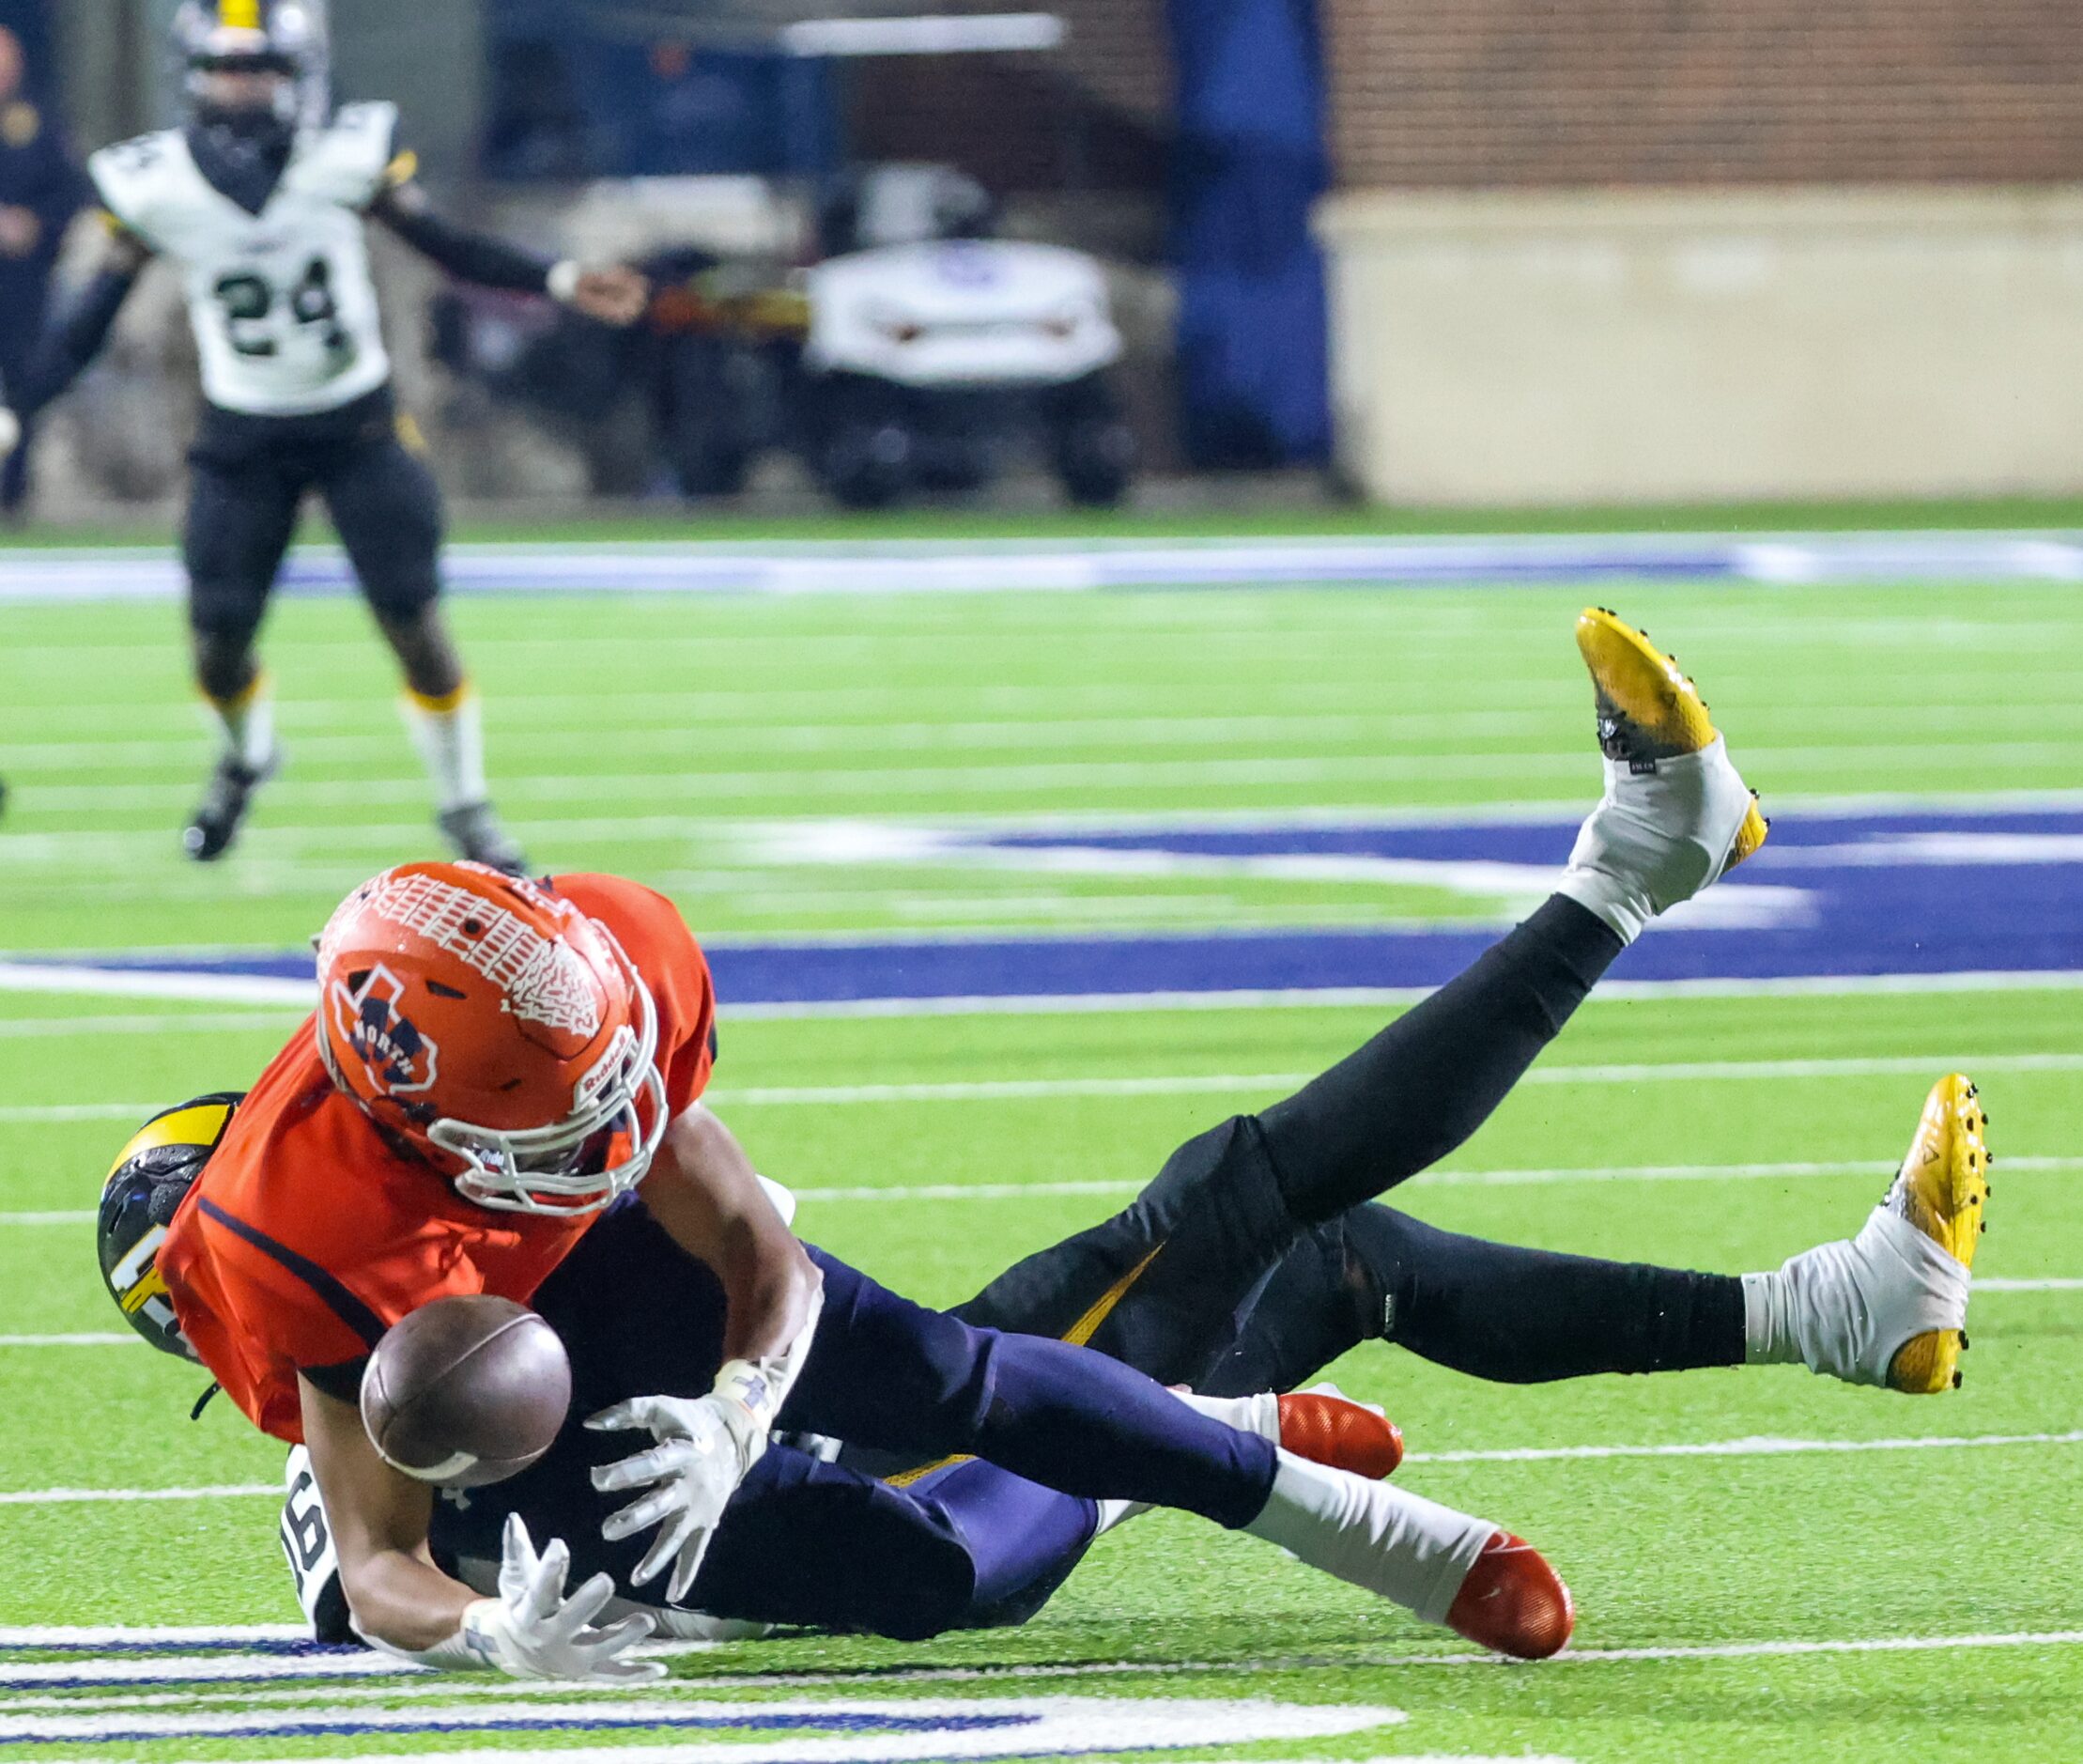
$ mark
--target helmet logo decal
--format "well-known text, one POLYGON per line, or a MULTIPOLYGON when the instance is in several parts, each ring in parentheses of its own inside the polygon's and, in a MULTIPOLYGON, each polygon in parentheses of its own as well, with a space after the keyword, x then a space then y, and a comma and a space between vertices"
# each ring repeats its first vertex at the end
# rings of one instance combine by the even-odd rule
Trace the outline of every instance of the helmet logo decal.
MULTIPOLYGON (((482 975, 503 994, 506 1006, 516 1017, 591 1040, 603 1027, 600 1004, 586 961, 570 944, 550 938, 513 912, 471 890, 431 875, 392 874, 378 879, 368 893, 347 903, 423 936, 482 975)), ((568 905, 543 897, 543 905, 571 917, 568 905)))
POLYGON ((539 954, 508 988, 508 1005, 516 1016, 591 1040, 601 1029, 601 1016, 586 963, 567 943, 545 943, 539 954))
POLYGON ((373 1080, 386 1092, 403 1096, 430 1089, 437 1075, 439 1049, 398 1008, 405 988, 395 975, 380 964, 371 968, 359 987, 352 990, 341 980, 333 983, 330 1003, 338 1035, 363 1061, 373 1080))

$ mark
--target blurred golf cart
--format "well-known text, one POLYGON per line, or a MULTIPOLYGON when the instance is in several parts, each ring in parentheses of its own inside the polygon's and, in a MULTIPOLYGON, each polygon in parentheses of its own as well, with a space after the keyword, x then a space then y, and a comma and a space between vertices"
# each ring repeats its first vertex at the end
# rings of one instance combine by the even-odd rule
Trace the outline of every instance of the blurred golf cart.
POLYGON ((998 237, 998 209, 980 181, 948 165, 854 165, 832 145, 842 69, 860 55, 1045 52, 1062 44, 1064 25, 1051 14, 810 21, 783 28, 773 49, 815 83, 782 82, 784 129, 812 135, 796 162, 826 167, 789 180, 814 219, 815 255, 806 267, 725 258, 692 247, 661 252, 641 265, 659 290, 647 322, 620 335, 566 313, 521 315, 510 302, 453 289, 435 307, 435 356, 455 371, 530 410, 588 454, 596 490, 628 489, 643 465, 631 457, 630 408, 645 412, 652 470, 688 498, 737 491, 761 455, 786 448, 830 496, 851 508, 890 507, 915 495, 976 491, 1019 462, 1040 462, 1079 505, 1118 504, 1133 483, 1138 450, 1111 378, 1123 350, 1101 262, 1078 250, 998 237), (802 122, 804 89, 824 94, 818 117, 802 122))

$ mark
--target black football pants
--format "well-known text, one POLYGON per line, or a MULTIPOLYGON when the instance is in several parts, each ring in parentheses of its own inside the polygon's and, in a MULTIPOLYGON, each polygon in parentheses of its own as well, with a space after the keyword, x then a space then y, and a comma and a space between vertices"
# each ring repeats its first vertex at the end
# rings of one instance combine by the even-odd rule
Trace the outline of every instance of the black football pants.
POLYGON ((1016 1264, 955 1312, 967 1323, 1057 1335, 1085 1325, 1091 1345, 1161 1379, 1220 1396, 1291 1389, 1364 1339, 1387 1338, 1442 1364, 1491 1380, 1517 1382, 1740 1363, 1744 1342, 1740 1279, 1522 1249, 1439 1230, 1371 1199, 1454 1151, 1483 1122, 1567 1019, 1623 946, 1605 924, 1574 902, 1556 896, 1464 971, 1292 1097, 1257 1115, 1234 1117, 1182 1145, 1133 1204, 1115 1217, 1016 1264))

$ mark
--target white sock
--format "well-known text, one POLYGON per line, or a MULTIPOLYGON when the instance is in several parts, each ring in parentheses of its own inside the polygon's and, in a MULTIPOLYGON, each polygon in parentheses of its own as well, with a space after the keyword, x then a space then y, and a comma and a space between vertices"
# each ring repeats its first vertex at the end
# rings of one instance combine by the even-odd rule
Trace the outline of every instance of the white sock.
POLYGON ((1271 1392, 1232 1399, 1209 1398, 1190 1391, 1174 1390, 1172 1394, 1192 1408, 1238 1431, 1255 1434, 1278 1446, 1281 1436, 1278 1395, 1271 1392))
POLYGON ((1971 1279, 1968 1269, 1900 1214, 1877 1205, 1856 1238, 1828 1244, 1790 1259, 1777 1271, 1743 1276, 1748 1362, 1805 1364, 1813 1371, 1853 1383, 1884 1385, 1892 1355, 1910 1338, 1930 1330, 1964 1327, 1971 1279))
POLYGON ((1103 1536, 1129 1521, 1142 1516, 1152 1510, 1151 1504, 1117 1499, 1100 1499, 1095 1503, 1099 1515, 1094 1533, 1095 1539, 1103 1536))
POLYGON ((1635 774, 1625 762, 1604 761, 1606 782, 1601 801, 1583 825, 1557 890, 1598 916, 1627 943, 1637 938, 1651 918, 1696 893, 1720 874, 1751 800, 1720 736, 1698 752, 1659 761, 1654 772, 1635 774))
POLYGON ((409 689, 400 698, 401 714, 433 784, 437 809, 443 812, 487 799, 480 702, 468 682, 445 698, 430 698, 409 689))
POLYGON ((1501 1527, 1436 1504, 1386 1482, 1373 1482, 1281 1452, 1267 1508, 1244 1530, 1282 1548, 1308 1565, 1396 1602, 1429 1622, 1442 1622, 1486 1542, 1501 1527))
POLYGON ((264 771, 273 762, 275 750, 272 679, 262 672, 244 691, 228 701, 204 695, 205 714, 219 738, 225 756, 253 771, 264 771))

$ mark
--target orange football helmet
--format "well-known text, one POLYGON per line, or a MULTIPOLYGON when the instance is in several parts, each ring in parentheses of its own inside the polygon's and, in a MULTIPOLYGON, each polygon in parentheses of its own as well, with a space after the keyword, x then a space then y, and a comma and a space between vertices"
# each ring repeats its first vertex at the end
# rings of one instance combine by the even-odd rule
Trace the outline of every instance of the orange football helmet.
POLYGON ((665 1087, 656 1064, 658 1021, 651 993, 608 928, 543 887, 476 863, 427 862, 395 867, 356 889, 335 911, 317 941, 319 1052, 332 1078, 391 1137, 450 1174, 462 1196, 487 1208, 559 1215, 595 1212, 636 1185, 647 1171, 668 1123, 665 1087))

